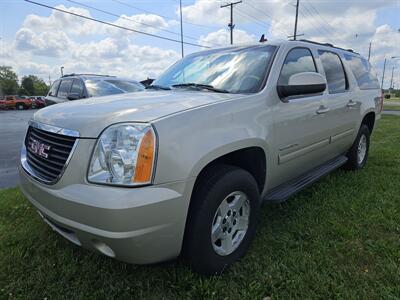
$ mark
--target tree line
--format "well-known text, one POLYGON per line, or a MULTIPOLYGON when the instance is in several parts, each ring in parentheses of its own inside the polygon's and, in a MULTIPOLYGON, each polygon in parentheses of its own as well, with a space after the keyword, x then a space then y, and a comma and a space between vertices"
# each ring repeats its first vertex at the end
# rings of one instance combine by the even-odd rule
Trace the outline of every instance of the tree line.
POLYGON ((49 90, 49 86, 40 78, 34 75, 29 75, 21 77, 21 82, 19 82, 17 74, 13 71, 12 67, 8 66, 0 66, 0 96, 9 95, 17 95, 38 96, 47 95, 49 90))

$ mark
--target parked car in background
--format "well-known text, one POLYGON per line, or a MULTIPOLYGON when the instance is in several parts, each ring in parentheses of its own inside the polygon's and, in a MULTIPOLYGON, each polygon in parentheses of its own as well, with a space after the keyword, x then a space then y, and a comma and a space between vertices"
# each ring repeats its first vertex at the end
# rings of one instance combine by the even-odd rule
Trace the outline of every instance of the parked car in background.
POLYGON ((5 108, 8 109, 17 109, 19 110, 28 109, 32 107, 32 101, 31 99, 26 97, 27 96, 7 95, 9 96, 5 96, 5 108))
POLYGON ((96 97, 133 92, 143 91, 145 89, 143 85, 137 81, 106 75, 84 74, 71 74, 69 75, 65 75, 53 83, 48 94, 45 99, 46 106, 72 100, 76 100, 85 98, 96 97))
POLYGON ((33 96, 29 97, 31 98, 33 102, 32 104, 32 108, 42 108, 46 106, 45 101, 45 97, 43 96, 33 96))
POLYGON ((0 109, 5 109, 6 108, 4 96, 3 98, 1 95, 0 100, 0 109))

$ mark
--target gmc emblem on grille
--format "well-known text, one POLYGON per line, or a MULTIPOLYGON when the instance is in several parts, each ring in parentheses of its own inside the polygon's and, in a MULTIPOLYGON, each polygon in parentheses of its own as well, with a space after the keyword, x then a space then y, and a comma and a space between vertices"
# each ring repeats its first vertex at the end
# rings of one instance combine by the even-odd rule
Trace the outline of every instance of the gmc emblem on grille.
POLYGON ((34 139, 33 138, 30 147, 30 149, 36 154, 42 157, 47 158, 48 158, 48 153, 44 152, 50 149, 50 146, 42 143, 34 139))

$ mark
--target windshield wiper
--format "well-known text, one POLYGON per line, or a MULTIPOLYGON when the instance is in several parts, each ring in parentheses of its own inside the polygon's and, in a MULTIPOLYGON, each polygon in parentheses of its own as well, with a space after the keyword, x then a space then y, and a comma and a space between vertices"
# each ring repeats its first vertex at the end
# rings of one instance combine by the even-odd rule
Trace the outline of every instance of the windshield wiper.
POLYGON ((154 84, 147 86, 146 89, 150 89, 165 90, 171 90, 171 88, 169 87, 159 85, 155 85, 154 84))
POLYGON ((191 83, 182 83, 180 84, 175 84, 171 86, 175 88, 184 87, 193 87, 201 89, 206 89, 210 91, 222 93, 228 93, 230 92, 224 89, 215 88, 214 86, 205 84, 191 83))

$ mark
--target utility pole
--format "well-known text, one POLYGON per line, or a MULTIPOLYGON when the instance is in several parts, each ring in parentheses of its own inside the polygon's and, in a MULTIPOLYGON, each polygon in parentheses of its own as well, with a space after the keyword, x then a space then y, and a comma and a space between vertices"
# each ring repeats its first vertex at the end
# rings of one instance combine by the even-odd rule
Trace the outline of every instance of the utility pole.
POLYGON ((392 67, 391 79, 390 83, 389 92, 392 88, 393 80, 393 77, 395 66, 394 64, 392 67))
POLYGON ((64 67, 62 66, 60 67, 61 77, 63 76, 63 71, 64 67))
POLYGON ((385 75, 386 61, 388 59, 385 58, 384 62, 383 71, 381 84, 381 88, 383 91, 383 84, 385 75))
POLYGON ((299 4, 299 0, 297 0, 296 5, 296 15, 295 20, 294 33, 293 37, 295 41, 297 37, 297 28, 298 18, 299 4))
POLYGON ((235 26, 233 23, 233 9, 234 5, 241 3, 243 1, 236 1, 238 2, 233 2, 223 5, 221 5, 221 9, 222 8, 230 6, 230 24, 229 22, 228 26, 230 29, 230 44, 233 44, 233 30, 235 26))
POLYGON ((369 62, 370 60, 371 50, 372 40, 371 40, 369 44, 368 59, 369 62))
POLYGON ((181 37, 181 54, 183 59, 184 55, 184 51, 183 36, 183 23, 182 18, 183 20, 182 15, 182 0, 180 0, 180 21, 181 37))

